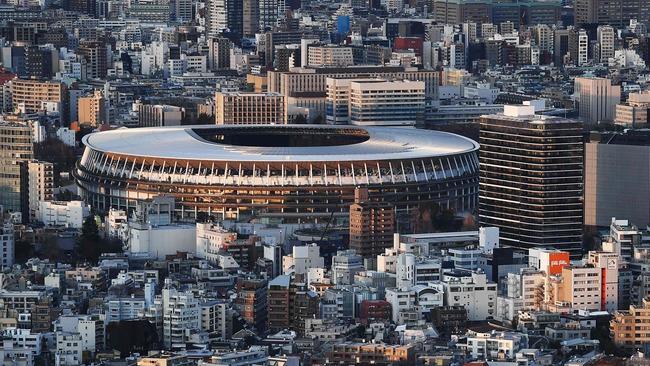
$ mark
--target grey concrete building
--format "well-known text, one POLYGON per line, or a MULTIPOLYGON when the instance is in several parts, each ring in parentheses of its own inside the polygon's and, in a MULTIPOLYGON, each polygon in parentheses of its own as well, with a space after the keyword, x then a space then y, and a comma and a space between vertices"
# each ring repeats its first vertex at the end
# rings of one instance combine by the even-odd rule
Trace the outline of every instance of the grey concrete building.
POLYGON ((611 133, 603 134, 593 133, 585 146, 584 225, 594 227, 606 227, 610 225, 612 217, 626 219, 642 228, 650 223, 650 156, 650 131, 634 131, 630 130, 624 133, 611 133))

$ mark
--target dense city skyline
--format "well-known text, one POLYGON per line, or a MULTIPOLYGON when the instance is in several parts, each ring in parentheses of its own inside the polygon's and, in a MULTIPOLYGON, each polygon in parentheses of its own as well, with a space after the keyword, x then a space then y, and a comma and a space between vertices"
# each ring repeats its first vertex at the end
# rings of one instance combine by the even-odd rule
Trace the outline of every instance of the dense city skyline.
POLYGON ((542 366, 648 365, 650 357, 650 114, 650 1, 636 0, 8 0, 0 8, 0 366, 254 366, 341 365, 542 366))

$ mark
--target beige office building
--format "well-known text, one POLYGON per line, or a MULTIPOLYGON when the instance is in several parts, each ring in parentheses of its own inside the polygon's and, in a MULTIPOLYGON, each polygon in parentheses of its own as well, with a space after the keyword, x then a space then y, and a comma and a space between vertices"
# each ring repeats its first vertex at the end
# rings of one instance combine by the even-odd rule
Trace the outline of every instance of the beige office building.
POLYGON ((617 85, 612 85, 611 80, 606 78, 584 78, 580 77, 575 79, 575 93, 577 97, 578 108, 580 117, 588 124, 595 125, 605 122, 614 122, 616 106, 620 103, 621 87, 617 85))
POLYGON ((616 107, 616 112, 615 123, 627 127, 639 127, 637 126, 648 124, 648 109, 650 109, 650 91, 643 91, 645 92, 630 93, 626 104, 618 104, 616 107))
POLYGON ((441 72, 433 70, 421 70, 413 67, 393 66, 369 66, 334 67, 307 67, 295 68, 288 72, 267 71, 269 92, 278 92, 286 97, 306 95, 312 97, 317 95, 324 99, 327 89, 326 78, 344 78, 348 79, 363 78, 377 78, 391 80, 401 80, 422 81, 425 85, 425 99, 436 99, 441 72))
POLYGON ((650 333, 647 328, 650 321, 650 299, 643 299, 641 306, 635 305, 631 305, 628 311, 622 311, 614 313, 614 317, 610 322, 610 329, 614 343, 618 346, 630 351, 637 350, 645 345, 650 344, 650 333))
POLYGON ((54 107, 58 109, 62 116, 66 115, 62 109, 65 107, 65 102, 67 99, 67 88, 64 83, 52 81, 43 81, 27 79, 15 79, 11 81, 10 89, 12 98, 12 106, 14 111, 20 111, 26 113, 33 113, 50 108, 45 104, 52 103, 54 107))
POLYGON ((236 125, 257 124, 285 124, 284 101, 284 97, 277 93, 253 93, 231 92, 217 92, 215 95, 215 124, 222 125, 232 124, 236 125))
POLYGON ((583 266, 567 266, 562 269, 562 280, 559 286, 559 297, 556 301, 567 304, 571 308, 575 310, 601 311, 601 268, 591 265, 585 265, 583 266))
POLYGON ((350 85, 349 106, 350 124, 366 126, 412 126, 422 124, 425 110, 425 83, 420 81, 378 81, 352 81, 350 85))
POLYGON ((105 102, 101 92, 96 90, 93 95, 78 98, 78 115, 77 120, 80 125, 88 125, 94 127, 96 127, 106 122, 106 115, 105 102))
POLYGON ((140 127, 153 127, 176 126, 180 126, 184 116, 185 110, 181 107, 169 105, 158 105, 138 104, 138 123, 140 127))
POLYGON ((597 28, 597 37, 599 52, 600 62, 606 64, 607 64, 609 59, 615 57, 615 43, 616 35, 615 31, 613 27, 608 25, 604 25, 597 28))
POLYGON ((347 47, 325 46, 318 47, 308 47, 308 64, 312 66, 348 66, 354 64, 352 50, 352 48, 347 47))

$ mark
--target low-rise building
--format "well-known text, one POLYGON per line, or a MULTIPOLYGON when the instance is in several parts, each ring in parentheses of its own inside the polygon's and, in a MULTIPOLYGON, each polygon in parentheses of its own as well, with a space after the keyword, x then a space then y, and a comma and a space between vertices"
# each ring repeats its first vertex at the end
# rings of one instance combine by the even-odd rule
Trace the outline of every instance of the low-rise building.
POLYGON ((455 270, 443 273, 442 280, 438 283, 432 283, 433 286, 441 286, 445 297, 444 302, 444 306, 464 306, 467 310, 468 321, 491 319, 496 315, 497 287, 496 283, 488 281, 484 273, 459 270, 455 270))
POLYGON ((84 219, 90 215, 90 205, 86 204, 82 201, 41 201, 39 205, 38 216, 38 220, 48 226, 62 226, 72 228, 81 228, 83 223, 84 219))

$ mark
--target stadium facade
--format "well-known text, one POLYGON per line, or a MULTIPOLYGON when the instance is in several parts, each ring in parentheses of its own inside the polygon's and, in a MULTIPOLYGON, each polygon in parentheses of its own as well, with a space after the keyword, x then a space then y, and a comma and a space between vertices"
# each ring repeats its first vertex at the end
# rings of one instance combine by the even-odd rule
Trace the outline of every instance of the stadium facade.
POLYGON ((432 202, 461 211, 473 210, 477 203, 478 179, 478 144, 470 139, 449 133, 409 128, 306 125, 249 125, 245 126, 189 126, 125 129, 95 133, 84 137, 85 150, 73 173, 83 198, 98 212, 104 212, 111 208, 133 210, 139 201, 149 200, 158 195, 171 195, 176 199, 177 215, 189 219, 203 213, 220 218, 240 218, 247 215, 279 217, 299 221, 334 215, 346 215, 356 187, 368 187, 370 199, 392 202, 398 211, 411 209, 424 202, 432 202))

